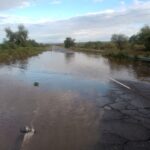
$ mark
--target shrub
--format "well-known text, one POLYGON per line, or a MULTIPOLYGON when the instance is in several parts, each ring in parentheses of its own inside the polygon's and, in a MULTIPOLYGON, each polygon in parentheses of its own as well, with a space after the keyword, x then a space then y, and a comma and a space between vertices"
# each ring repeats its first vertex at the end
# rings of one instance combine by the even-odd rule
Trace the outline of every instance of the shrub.
POLYGON ((64 42, 64 44, 65 48, 69 48, 75 46, 75 39, 73 39, 69 37, 67 37, 64 42))

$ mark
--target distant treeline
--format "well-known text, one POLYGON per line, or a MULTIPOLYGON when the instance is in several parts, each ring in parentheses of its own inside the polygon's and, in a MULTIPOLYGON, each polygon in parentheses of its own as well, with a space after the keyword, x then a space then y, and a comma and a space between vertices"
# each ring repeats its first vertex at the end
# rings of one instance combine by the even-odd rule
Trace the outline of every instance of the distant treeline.
POLYGON ((69 37, 64 41, 64 45, 66 48, 73 47, 84 49, 106 50, 116 50, 114 49, 123 50, 127 49, 138 50, 143 50, 150 51, 150 26, 146 25, 144 27, 140 29, 140 31, 136 34, 129 37, 123 34, 113 34, 111 38, 111 41, 105 42, 98 41, 94 42, 91 41, 87 42, 79 43, 75 43, 75 39, 73 39, 69 37))

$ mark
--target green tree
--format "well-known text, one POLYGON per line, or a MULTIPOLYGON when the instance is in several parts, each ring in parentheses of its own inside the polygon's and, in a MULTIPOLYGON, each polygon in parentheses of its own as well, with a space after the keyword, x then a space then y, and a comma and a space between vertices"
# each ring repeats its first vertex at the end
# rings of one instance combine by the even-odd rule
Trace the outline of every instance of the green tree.
POLYGON ((25 28, 24 25, 19 25, 18 27, 18 31, 16 33, 17 36, 15 37, 17 38, 16 41, 17 45, 25 46, 25 45, 27 41, 28 36, 28 32, 25 28))
POLYGON ((139 35, 138 34, 136 35, 132 35, 129 39, 129 43, 131 47, 131 48, 135 48, 135 46, 140 44, 139 41, 139 35))
POLYGON ((146 26, 148 25, 144 26, 143 29, 142 27, 139 33, 139 42, 145 46, 146 50, 150 51, 150 26, 146 26))
POLYGON ((117 48, 121 50, 124 49, 128 41, 128 37, 126 35, 122 34, 113 34, 111 38, 111 40, 114 44, 115 42, 115 44, 117 47, 117 48))
POLYGON ((7 38, 9 43, 11 43, 22 46, 25 46, 27 41, 28 36, 28 32, 23 25, 19 25, 18 27, 18 31, 14 32, 9 28, 7 28, 5 29, 6 35, 7 38))
POLYGON ((139 35, 133 35, 129 38, 129 42, 132 44, 138 44, 139 42, 139 35))
POLYGON ((8 42, 12 42, 15 43, 16 41, 16 35, 10 28, 6 28, 5 30, 6 34, 7 39, 8 37, 8 42))
POLYGON ((75 46, 75 39, 73 39, 69 37, 67 37, 64 42, 64 44, 65 48, 69 48, 75 46))

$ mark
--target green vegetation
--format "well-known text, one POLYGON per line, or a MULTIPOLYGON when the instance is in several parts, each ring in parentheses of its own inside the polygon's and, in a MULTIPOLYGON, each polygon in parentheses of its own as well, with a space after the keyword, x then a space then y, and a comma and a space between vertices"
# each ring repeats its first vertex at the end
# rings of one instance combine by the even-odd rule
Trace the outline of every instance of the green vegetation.
POLYGON ((140 31, 140 33, 136 36, 139 37, 139 43, 143 44, 144 45, 146 50, 149 51, 150 51, 150 27, 148 26, 143 27, 140 31))
POLYGON ((41 46, 37 47, 17 47, 14 49, 9 48, 11 49, 2 49, 4 48, 0 47, 0 62, 12 62, 16 60, 23 59, 25 59, 29 57, 37 55, 43 52, 46 48, 47 47, 41 46))
POLYGON ((150 26, 144 26, 144 27, 140 29, 140 30, 136 35, 132 35, 132 36, 128 38, 126 35, 122 34, 113 34, 111 38, 111 41, 105 42, 98 41, 94 42, 77 43, 72 49, 79 51, 89 52, 100 53, 104 56, 122 59, 125 58, 133 59, 136 60, 140 59, 142 60, 146 59, 150 59, 150 26))
POLYGON ((18 27, 18 31, 14 32, 9 28, 7 28, 5 29, 6 35, 6 37, 8 38, 8 42, 7 40, 6 42, 14 44, 20 46, 25 46, 26 45, 28 41, 27 40, 28 36, 28 32, 23 25, 19 25, 18 27))
POLYGON ((28 32, 24 26, 23 25, 19 25, 18 28, 19 29, 15 32, 10 29, 11 28, 7 28, 5 29, 6 35, 6 40, 5 38, 2 44, 0 44, 0 62, 9 62, 14 61, 18 59, 25 59, 31 56, 36 55, 42 52, 46 49, 46 45, 40 44, 38 43, 34 40, 28 39, 28 32))
POLYGON ((125 47, 128 41, 128 37, 126 35, 120 34, 113 34, 111 40, 114 44, 115 42, 116 47, 120 50, 123 50, 125 47))
POLYGON ((69 37, 67 37, 64 42, 65 49, 66 48, 74 47, 75 45, 75 40, 69 37))

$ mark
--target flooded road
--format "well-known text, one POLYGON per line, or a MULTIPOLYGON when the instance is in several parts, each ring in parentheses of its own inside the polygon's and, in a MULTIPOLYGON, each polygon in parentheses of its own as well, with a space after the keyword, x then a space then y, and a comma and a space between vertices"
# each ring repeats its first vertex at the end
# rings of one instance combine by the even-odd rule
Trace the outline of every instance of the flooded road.
POLYGON ((70 52, 64 51, 56 47, 53 51, 49 51, 29 59, 8 64, 1 64, 0 69, 0 150, 79 150, 144 150, 149 150, 150 144, 150 83, 150 64, 138 62, 116 61, 105 58, 99 55, 87 54, 76 52, 70 52), (36 134, 28 140, 23 143, 23 136, 20 136, 20 128, 26 125, 33 126, 36 130, 36 134), (112 81, 111 78, 112 78, 130 87, 130 90, 112 81), (38 82, 39 86, 35 87, 33 82, 38 82))

